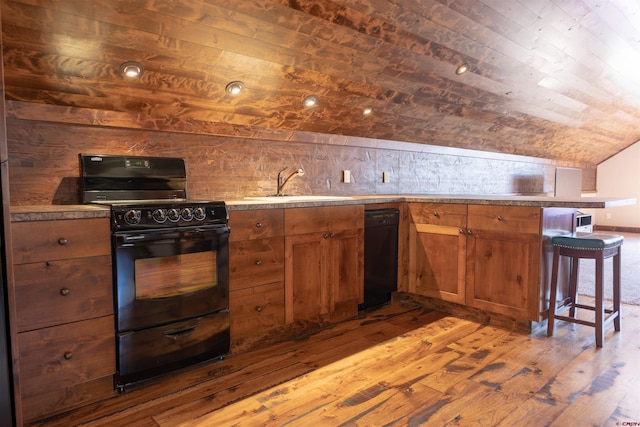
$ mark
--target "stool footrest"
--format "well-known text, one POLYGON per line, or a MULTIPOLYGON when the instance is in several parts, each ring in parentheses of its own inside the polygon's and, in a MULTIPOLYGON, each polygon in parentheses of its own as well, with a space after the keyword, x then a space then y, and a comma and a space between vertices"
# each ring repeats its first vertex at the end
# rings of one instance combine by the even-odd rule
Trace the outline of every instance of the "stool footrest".
MULTIPOLYGON (((579 324, 587 326, 595 327, 597 325, 595 321, 590 321, 572 317, 559 315, 555 314, 555 319, 562 320, 567 322, 579 324)), ((603 324, 606 325, 612 321, 619 316, 619 312, 613 312, 609 311, 609 315, 603 320, 603 324)))
MULTIPOLYGON (((595 311, 596 307, 578 303, 576 303, 572 306, 575 308, 587 309, 588 310, 595 311)), ((604 312, 607 313, 611 313, 615 312, 613 308, 604 308, 604 312)), ((565 307, 560 307, 560 312, 565 311, 571 308, 570 306, 563 306, 565 307)), ((558 312, 557 309, 556 312, 558 312)))

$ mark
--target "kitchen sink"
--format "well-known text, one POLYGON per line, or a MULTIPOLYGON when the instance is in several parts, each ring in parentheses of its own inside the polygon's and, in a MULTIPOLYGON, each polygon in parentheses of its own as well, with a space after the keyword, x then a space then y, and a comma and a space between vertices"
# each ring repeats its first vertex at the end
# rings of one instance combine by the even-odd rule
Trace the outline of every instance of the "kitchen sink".
POLYGON ((302 202, 325 201, 332 201, 349 200, 354 198, 348 196, 331 196, 311 195, 306 196, 266 196, 246 197, 243 199, 247 200, 262 201, 271 203, 288 202, 302 202))

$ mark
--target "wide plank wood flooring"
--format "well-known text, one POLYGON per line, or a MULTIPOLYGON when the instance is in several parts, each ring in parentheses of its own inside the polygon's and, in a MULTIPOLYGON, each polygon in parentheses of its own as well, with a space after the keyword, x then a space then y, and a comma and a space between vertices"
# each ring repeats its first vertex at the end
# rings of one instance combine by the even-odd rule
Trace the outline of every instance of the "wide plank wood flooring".
POLYGON ((40 424, 50 426, 340 426, 592 426, 639 425, 640 419, 640 306, 623 306, 622 331, 614 334, 611 326, 607 329, 603 348, 595 348, 593 328, 558 321, 554 336, 547 339, 544 325, 532 334, 517 333, 404 303, 393 303, 315 334, 242 354, 230 355, 225 361, 209 363, 164 377, 158 381, 99 403, 48 419, 40 424))

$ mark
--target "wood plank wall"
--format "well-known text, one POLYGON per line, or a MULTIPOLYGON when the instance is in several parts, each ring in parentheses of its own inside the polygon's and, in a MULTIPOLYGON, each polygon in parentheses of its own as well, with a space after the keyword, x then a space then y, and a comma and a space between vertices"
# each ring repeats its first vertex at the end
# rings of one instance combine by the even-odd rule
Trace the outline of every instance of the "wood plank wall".
MULTIPOLYGON (((173 130, 168 122, 165 127, 147 123, 137 115, 125 116, 117 119, 97 118, 95 111, 79 109, 70 114, 67 108, 11 101, 7 103, 7 136, 9 159, 10 196, 12 205, 53 204, 79 204, 79 153, 118 154, 185 157, 187 164, 189 198, 198 199, 231 199, 274 194, 276 187, 276 175, 282 167, 305 168, 306 174, 292 180, 286 190, 291 194, 346 195, 399 194, 534 194, 554 193, 555 166, 568 166, 550 160, 488 153, 397 142, 314 133, 251 128, 225 127, 214 130, 201 128, 173 130), (343 170, 351 170, 352 184, 341 183, 343 170), (382 183, 382 172, 389 172, 390 183, 382 183), (77 119, 90 115, 93 119, 77 119)), ((583 174, 583 190, 595 190, 595 169, 586 169, 583 174)))
POLYGON ((155 1, 70 0, 62 1, 6 0, 2 1, 5 93, 8 100, 66 106, 68 119, 80 108, 93 109, 102 117, 135 114, 152 126, 170 125, 177 128, 250 126, 385 139, 547 158, 596 165, 639 140, 636 84, 622 72, 614 59, 638 54, 633 47, 640 34, 630 20, 633 2, 588 2, 547 0, 510 2, 475 0, 463 1, 367 0, 347 1, 285 0, 155 1), (146 70, 138 80, 123 79, 118 70, 123 61, 139 60, 146 70), (225 94, 226 83, 242 79, 247 90, 234 99, 225 94), (320 96, 320 104, 312 109, 302 109, 301 100, 310 93, 320 96), (469 73, 459 76, 454 73, 457 66, 468 63, 469 73), (371 105, 375 112, 364 117, 362 110, 371 105))

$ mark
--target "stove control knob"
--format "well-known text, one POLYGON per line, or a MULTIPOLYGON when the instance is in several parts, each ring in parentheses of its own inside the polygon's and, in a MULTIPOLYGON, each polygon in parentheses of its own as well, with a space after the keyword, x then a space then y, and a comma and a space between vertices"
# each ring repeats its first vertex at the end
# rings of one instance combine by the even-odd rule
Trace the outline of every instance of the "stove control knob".
POLYGON ((193 214, 191 209, 189 208, 183 208, 180 215, 183 220, 187 221, 191 221, 193 218, 193 214))
POLYGON ((125 212, 124 216, 124 220, 127 224, 131 225, 135 225, 140 223, 141 217, 141 211, 139 210, 133 210, 133 209, 125 212))
POLYGON ((194 219, 199 220, 197 221, 202 221, 206 219, 206 211, 204 207, 196 207, 193 212, 194 219))
POLYGON ((168 219, 172 222, 176 222, 179 221, 180 217, 180 213, 178 209, 174 208, 167 210, 167 215, 168 219))
POLYGON ((161 209, 156 209, 152 212, 152 216, 156 223, 164 223, 167 219, 167 215, 165 210, 161 209))

